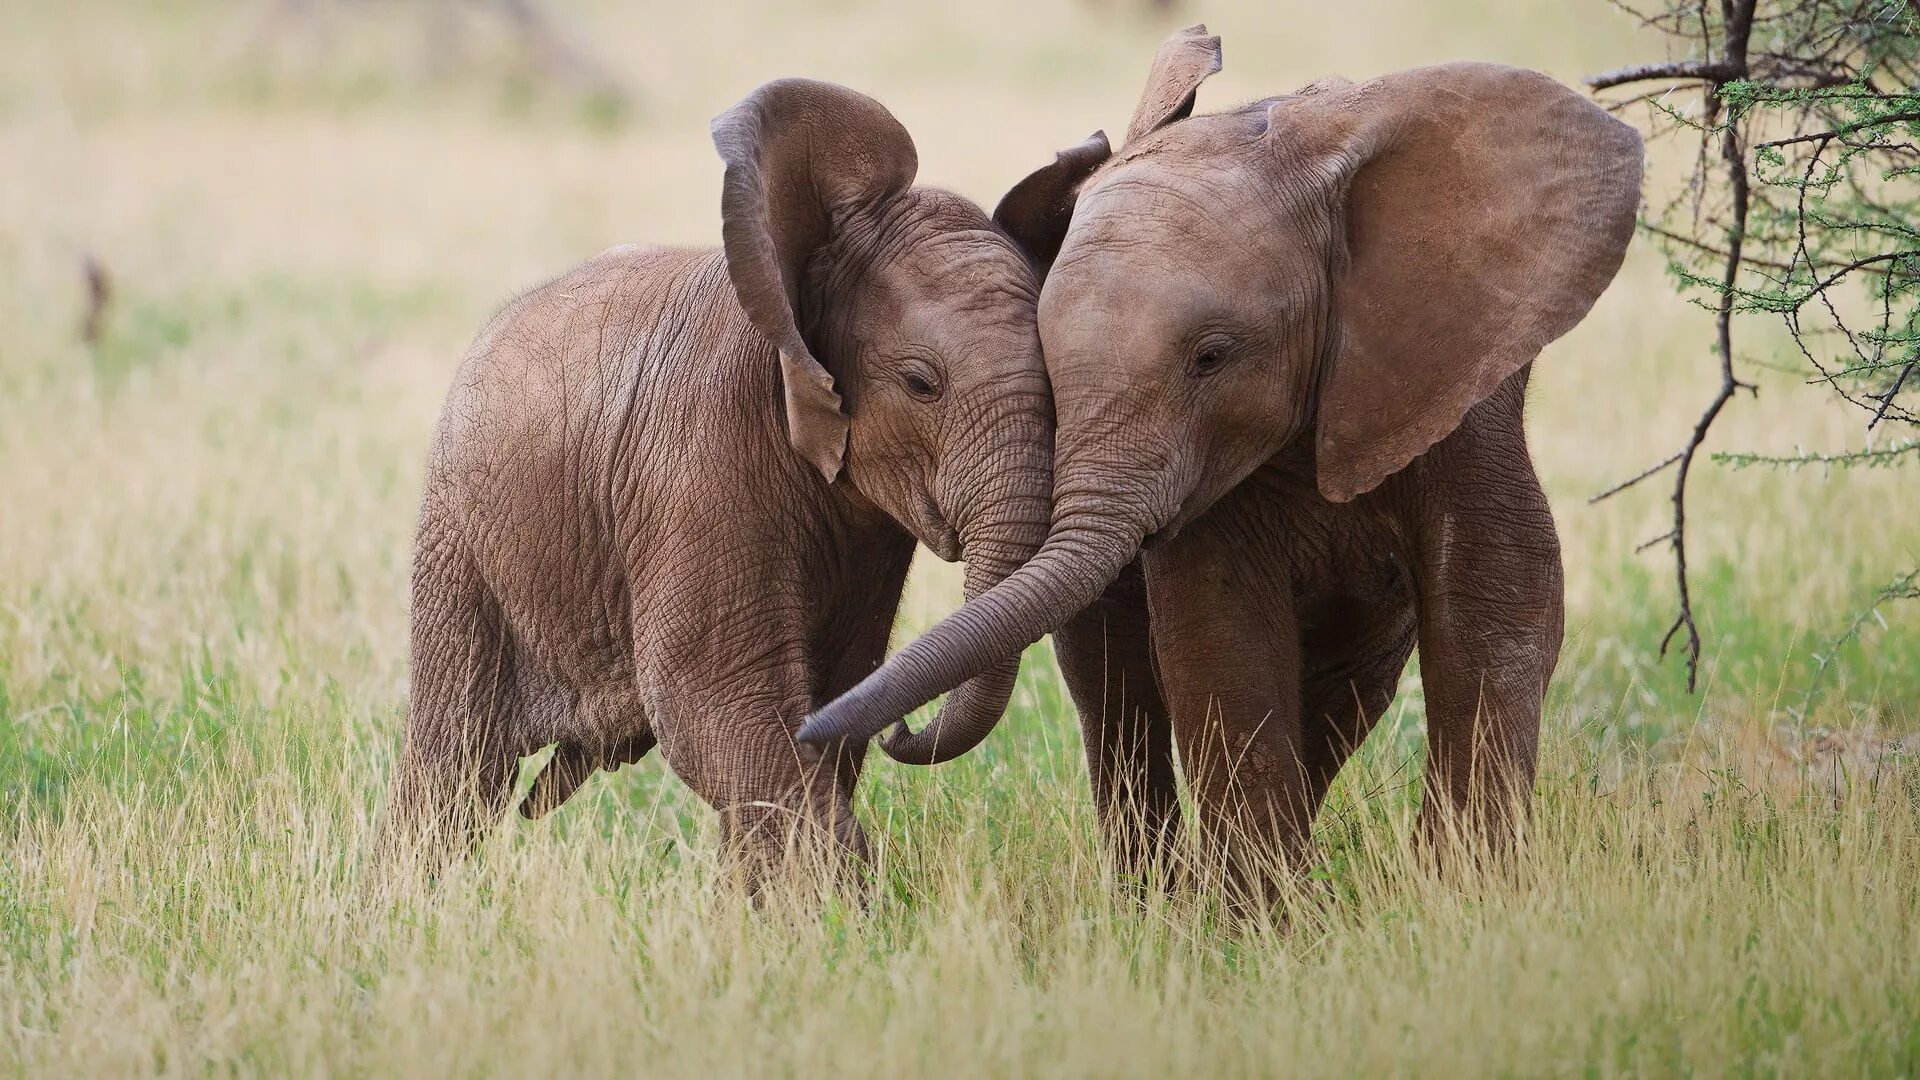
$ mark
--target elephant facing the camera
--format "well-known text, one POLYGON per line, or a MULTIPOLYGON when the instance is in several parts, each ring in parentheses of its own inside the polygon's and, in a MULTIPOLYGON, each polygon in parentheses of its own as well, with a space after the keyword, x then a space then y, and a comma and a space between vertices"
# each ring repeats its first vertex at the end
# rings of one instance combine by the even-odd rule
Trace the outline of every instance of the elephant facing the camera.
MULTIPOLYGON (((1097 135, 1020 184, 995 215, 1044 263, 1039 323, 1056 410, 1054 519, 1044 546, 1024 568, 950 617, 808 723, 802 739, 860 737, 1049 631, 1079 709, 1097 802, 1113 843, 1132 864, 1156 854, 1177 824, 1173 752, 1192 785, 1202 838, 1240 883, 1259 887, 1306 856, 1310 824, 1335 774, 1387 708, 1412 649, 1420 649, 1430 744, 1423 827, 1505 845, 1531 787, 1544 694, 1561 646, 1564 588, 1555 525, 1528 455, 1521 414, 1533 358, 1583 317, 1620 267, 1638 211, 1642 150, 1639 135, 1572 91, 1535 72, 1478 63, 1419 68, 1356 84, 1333 81, 1220 114, 1191 116, 1198 84, 1220 66, 1219 41, 1196 26, 1163 46, 1121 152, 1097 135)), ((944 716, 920 734, 959 747, 979 741, 944 716)))

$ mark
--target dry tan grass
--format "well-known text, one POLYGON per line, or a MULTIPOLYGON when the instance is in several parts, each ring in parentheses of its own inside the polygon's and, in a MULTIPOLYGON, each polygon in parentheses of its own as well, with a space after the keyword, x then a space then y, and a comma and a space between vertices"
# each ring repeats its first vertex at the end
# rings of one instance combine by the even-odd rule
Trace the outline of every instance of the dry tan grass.
MULTIPOLYGON (((1652 651, 1671 604, 1664 561, 1630 549, 1663 528, 1659 489, 1589 509, 1584 497, 1668 452, 1711 388, 1707 316, 1674 298, 1656 252, 1641 250, 1590 319, 1539 364, 1531 430, 1567 545, 1571 640, 1555 701, 1536 832, 1522 884, 1438 882, 1409 848, 1418 681, 1323 823, 1323 885, 1290 902, 1285 930, 1235 932, 1189 901, 1132 904, 1101 871, 1071 722, 1046 663, 1031 663, 1008 728, 974 760, 930 773, 876 766, 863 800, 883 853, 872 910, 748 909, 715 881, 704 813, 654 761, 597 782, 549 823, 513 825, 434 893, 371 899, 355 885, 404 703, 406 553, 423 444, 455 357, 487 312, 510 294, 615 241, 714 242, 718 174, 704 122, 760 80, 790 73, 837 78, 885 99, 919 139, 923 177, 984 201, 1093 127, 1121 128, 1161 25, 1116 0, 917 8, 846 4, 768 15, 740 3, 569 6, 569 22, 631 81, 638 104, 623 125, 509 75, 511 48, 482 32, 471 63, 432 77, 407 5, 352 5, 326 45, 298 30, 261 35, 255 9, 196 2, 153 9, 79 0, 9 9, 0 63, 0 719, 0 1070, 25 1073, 342 1072, 959 1073, 1793 1071, 1908 1073, 1920 1068, 1916 907, 1915 623, 1899 608, 1848 654, 1811 726, 1786 722, 1811 653, 1879 578, 1920 558, 1920 510, 1898 474, 1804 478, 1704 469, 1695 510, 1716 680, 1702 699, 1683 696, 1652 651), (107 339, 95 354, 74 343, 83 252, 102 257, 117 282, 107 339)), ((1200 13, 1226 38, 1227 67, 1202 107, 1285 89, 1331 71, 1357 76, 1457 56, 1524 62, 1567 78, 1658 51, 1603 4, 1533 4, 1493 16, 1477 5, 1358 0, 1344 5, 1218 4, 1200 13)), ((1859 426, 1788 376, 1764 372, 1761 398, 1739 402, 1716 446, 1855 445, 1859 426)), ((957 577, 937 564, 916 573, 906 623, 923 625, 953 601, 957 577)))

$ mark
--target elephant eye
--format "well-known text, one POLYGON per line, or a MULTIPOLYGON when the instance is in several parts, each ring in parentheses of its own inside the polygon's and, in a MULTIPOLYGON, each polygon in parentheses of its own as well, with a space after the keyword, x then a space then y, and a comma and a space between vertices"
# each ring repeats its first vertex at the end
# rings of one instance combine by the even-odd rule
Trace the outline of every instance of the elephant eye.
POLYGON ((923 402, 931 402, 939 398, 941 390, 936 379, 925 372, 915 369, 909 369, 901 375, 903 384, 911 396, 923 402))
POLYGON ((1201 341, 1194 349, 1190 365, 1190 373, 1196 377, 1204 377, 1213 374, 1223 368, 1234 357, 1233 343, 1220 337, 1210 336, 1201 341))

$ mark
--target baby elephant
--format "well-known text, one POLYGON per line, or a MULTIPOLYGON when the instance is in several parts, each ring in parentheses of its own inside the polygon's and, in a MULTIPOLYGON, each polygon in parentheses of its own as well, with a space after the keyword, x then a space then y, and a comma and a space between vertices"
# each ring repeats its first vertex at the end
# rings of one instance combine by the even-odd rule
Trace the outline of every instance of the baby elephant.
MULTIPOLYGON (((824 751, 796 745, 791 732, 812 709, 846 691, 881 661, 916 538, 946 560, 965 557, 970 595, 1004 578, 1036 549, 1049 526, 1052 413, 1035 323, 1037 282, 1024 255, 976 205, 951 193, 912 186, 918 159, 908 132, 875 100, 829 83, 785 79, 762 87, 711 125, 723 161, 723 251, 617 247, 510 305, 477 339, 451 389, 430 454, 413 569, 411 710, 386 825, 386 846, 420 845, 439 858, 464 847, 503 813, 521 755, 559 744, 521 809, 534 817, 561 804, 595 770, 638 760, 658 743, 672 769, 721 814, 728 842, 755 881, 799 846, 864 856, 865 840, 848 807, 864 747, 824 751)), ((991 725, 1012 692, 1017 657, 980 676, 949 699, 947 712, 991 725)))
MULTIPOLYGON (((1544 699, 1564 635, 1564 592, 1558 533, 1524 439, 1524 392, 1534 358, 1584 318, 1623 262, 1640 204, 1641 137, 1576 92, 1537 72, 1473 62, 1414 69, 1355 84, 1335 80, 1219 113, 1194 114, 1198 86, 1222 65, 1219 39, 1197 25, 1162 46, 1120 152, 1090 138, 1018 185, 1027 212, 999 215, 1032 250, 1052 253, 1039 315, 1058 422, 1055 524, 1044 546, 1019 572, 920 639, 808 726, 803 739, 863 738, 946 687, 1050 632, 1080 714, 1095 796, 1114 851, 1135 866, 1166 852, 1180 814, 1175 751, 1202 842, 1244 897, 1260 898, 1311 857, 1311 826, 1337 774, 1387 710, 1418 647, 1429 737, 1422 830, 1430 840, 1462 839, 1496 856, 1513 848, 1532 793, 1544 699)), ((982 733, 945 731, 945 745, 971 745, 982 733)))

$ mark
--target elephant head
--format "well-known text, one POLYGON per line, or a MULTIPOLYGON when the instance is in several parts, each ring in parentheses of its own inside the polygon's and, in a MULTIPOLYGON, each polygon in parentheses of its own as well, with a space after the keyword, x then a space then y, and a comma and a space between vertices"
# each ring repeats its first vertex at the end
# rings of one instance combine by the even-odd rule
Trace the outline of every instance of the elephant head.
POLYGON ((1035 251, 1057 250, 1043 287, 1039 321, 1056 410, 1054 517, 1045 545, 1025 567, 936 627, 803 727, 803 739, 861 734, 1057 626, 1094 600, 1140 546, 1171 535, 1285 447, 1311 439, 1320 494, 1341 503, 1371 490, 1452 431, 1467 411, 1581 319, 1620 267, 1637 212, 1643 148, 1636 132, 1541 73, 1485 64, 1452 64, 1406 71, 1359 84, 1332 82, 1221 114, 1190 116, 1198 83, 1219 67, 1219 42, 1196 26, 1163 45, 1122 151, 1093 165, 1067 154, 1020 186, 1053 192, 1000 211, 1005 226, 1035 251))
MULTIPOLYGON (((1052 409, 1035 322, 1037 278, 1017 245, 972 202, 944 191, 913 187, 918 155, 908 133, 877 101, 834 84, 788 78, 767 84, 712 122, 713 140, 726 166, 722 203, 725 264, 739 302, 757 331, 778 349, 785 428, 792 447, 828 484, 848 487, 854 500, 888 514, 944 560, 966 559, 966 595, 975 599, 1032 556, 1047 532, 1051 491, 1052 409)), ((1017 676, 1018 655, 1007 653, 948 701, 952 729, 988 732, 1004 709, 1017 676)), ((933 745, 908 739, 886 747, 904 759, 930 759, 933 745)))

